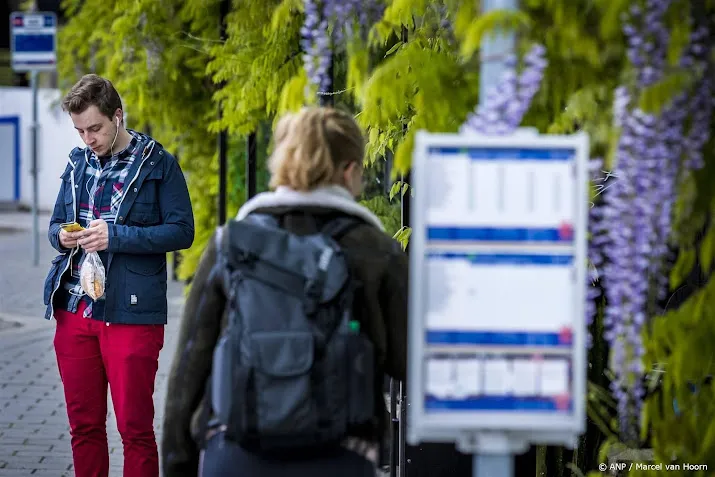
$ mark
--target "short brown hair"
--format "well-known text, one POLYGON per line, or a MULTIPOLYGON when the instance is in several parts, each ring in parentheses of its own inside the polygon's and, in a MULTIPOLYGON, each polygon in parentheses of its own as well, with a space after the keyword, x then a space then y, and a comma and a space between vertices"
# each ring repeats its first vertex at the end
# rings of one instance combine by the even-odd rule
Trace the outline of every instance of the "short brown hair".
POLYGON ((365 151, 365 140, 361 129, 350 113, 327 107, 309 107, 293 114, 287 114, 278 121, 274 135, 275 149, 269 160, 269 169, 272 175, 270 186, 274 188, 280 186, 286 186, 299 191, 308 191, 331 183, 337 170, 342 165, 352 162, 362 163, 365 151))
POLYGON ((112 119, 117 109, 123 109, 120 96, 113 85, 109 80, 94 74, 87 74, 82 77, 71 89, 64 98, 62 104, 63 110, 71 114, 79 114, 83 112, 91 106, 96 106, 101 113, 111 119, 112 119))

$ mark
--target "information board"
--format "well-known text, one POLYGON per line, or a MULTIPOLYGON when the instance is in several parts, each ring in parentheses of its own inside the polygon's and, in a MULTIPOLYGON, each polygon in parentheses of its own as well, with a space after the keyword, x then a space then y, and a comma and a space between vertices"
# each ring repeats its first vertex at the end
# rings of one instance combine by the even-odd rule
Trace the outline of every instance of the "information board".
POLYGON ((11 57, 12 69, 17 72, 46 71, 52 71, 56 69, 57 58, 56 51, 57 17, 54 12, 13 12, 10 19, 11 35, 11 57))
POLYGON ((588 199, 587 176, 588 138, 584 133, 573 136, 543 136, 521 133, 505 137, 419 133, 416 137, 412 174, 415 195, 411 214, 409 350, 408 386, 409 412, 408 440, 412 445, 424 441, 454 441, 489 430, 518 435, 526 442, 572 445, 585 428, 586 351, 585 324, 586 251, 588 199))

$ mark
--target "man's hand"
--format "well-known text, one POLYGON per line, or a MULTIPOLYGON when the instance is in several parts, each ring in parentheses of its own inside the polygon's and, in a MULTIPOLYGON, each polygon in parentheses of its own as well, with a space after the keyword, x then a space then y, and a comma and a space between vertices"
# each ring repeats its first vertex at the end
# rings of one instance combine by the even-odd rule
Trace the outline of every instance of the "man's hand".
POLYGON ((91 221, 88 228, 81 232, 77 232, 82 235, 78 242, 87 253, 102 251, 108 249, 108 224, 101 219, 91 221))
POLYGON ((60 229, 59 237, 59 241, 61 246, 67 249, 72 249, 78 246, 78 240, 82 235, 83 232, 68 232, 62 229, 60 229))

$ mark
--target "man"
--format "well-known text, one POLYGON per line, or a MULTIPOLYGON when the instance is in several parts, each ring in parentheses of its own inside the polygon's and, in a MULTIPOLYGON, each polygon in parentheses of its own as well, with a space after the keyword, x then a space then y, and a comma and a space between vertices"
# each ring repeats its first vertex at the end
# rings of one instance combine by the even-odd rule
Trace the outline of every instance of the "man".
POLYGON ((44 289, 47 319, 55 318, 57 323, 54 345, 66 400, 76 477, 106 477, 110 471, 106 430, 108 385, 110 390, 118 427, 124 447, 124 477, 159 477, 157 445, 153 425, 154 414, 153 395, 159 355, 164 339, 164 326, 167 322, 167 286, 166 253, 190 247, 194 238, 194 221, 187 185, 177 161, 153 138, 125 128, 121 99, 111 82, 96 75, 85 75, 68 93, 62 104, 87 148, 76 148, 70 153, 49 227, 49 240, 60 253, 53 261, 44 289), (105 295, 94 301, 84 292, 80 283, 80 270, 83 258, 92 252, 97 252, 106 271, 105 295), (67 232, 60 225, 75 222, 84 227, 83 231, 67 232))

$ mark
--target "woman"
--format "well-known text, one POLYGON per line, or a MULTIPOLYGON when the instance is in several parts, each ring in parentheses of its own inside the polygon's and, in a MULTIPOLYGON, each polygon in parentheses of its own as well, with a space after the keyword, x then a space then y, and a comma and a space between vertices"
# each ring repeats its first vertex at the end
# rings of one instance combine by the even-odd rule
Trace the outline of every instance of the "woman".
MULTIPOLYGON (((239 211, 237 221, 253 213, 269 214, 277 218, 282 227, 296 234, 313 233, 329 221, 341 216, 353 216, 361 222, 338 240, 347 257, 351 272, 363 285, 356 312, 362 329, 366 330, 376 349, 375 389, 380 389, 384 373, 401 380, 406 377, 407 258, 397 243, 386 234, 378 218, 354 200, 362 193, 364 138, 359 127, 350 115, 335 109, 312 107, 280 119, 274 135, 275 151, 269 161, 272 192, 263 193, 248 201, 239 211)), ((295 476, 330 477, 374 476, 379 444, 387 427, 385 407, 381 392, 375 397, 377 427, 362 435, 347 438, 339 450, 327 450, 309 458, 275 461, 252 453, 226 439, 220 428, 213 428, 204 393, 211 368, 213 350, 226 323, 223 277, 218 269, 216 240, 211 240, 199 264, 185 308, 176 355, 169 380, 163 434, 162 456, 165 477, 196 476, 199 466, 202 477, 238 475, 245 477, 295 476)))

